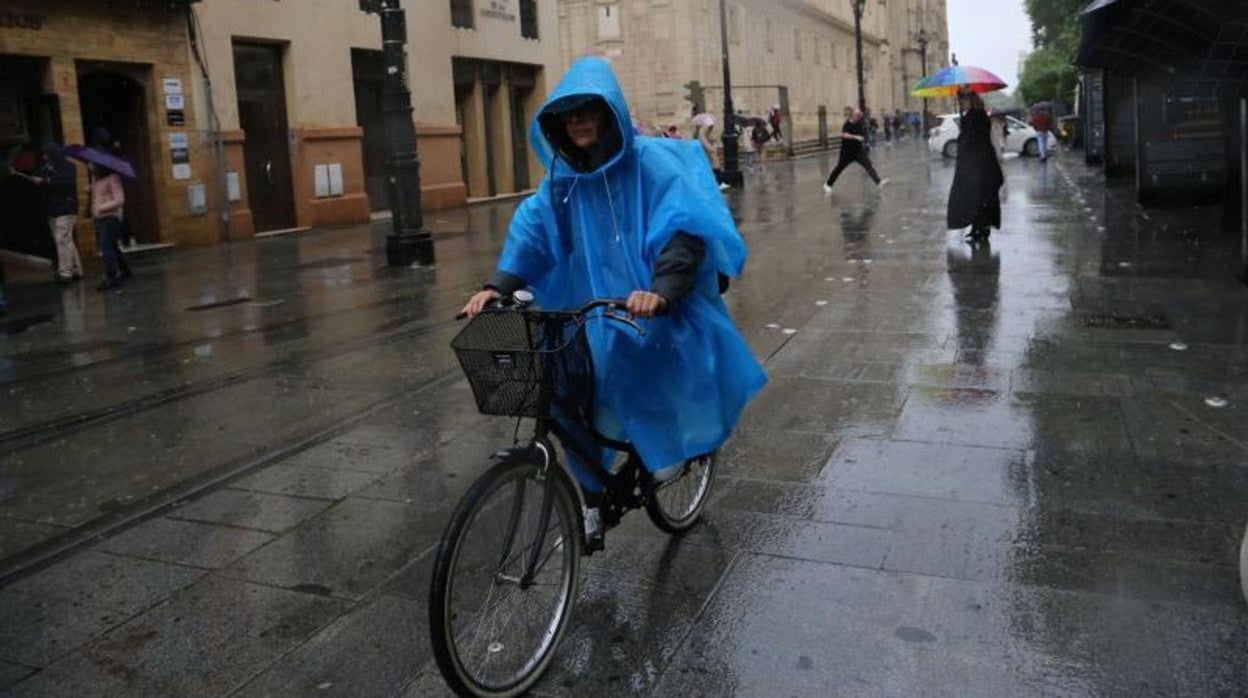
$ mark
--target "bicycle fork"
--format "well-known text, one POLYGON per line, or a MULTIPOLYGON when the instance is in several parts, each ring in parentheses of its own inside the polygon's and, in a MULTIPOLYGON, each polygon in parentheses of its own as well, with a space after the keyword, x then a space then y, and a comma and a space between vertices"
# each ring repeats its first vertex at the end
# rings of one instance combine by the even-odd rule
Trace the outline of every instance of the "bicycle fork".
MULTIPOLYGON (((516 585, 522 590, 529 589, 543 562, 544 541, 549 529, 554 503, 555 496, 552 490, 558 485, 549 473, 549 457, 538 471, 537 481, 542 485, 542 494, 535 535, 530 551, 520 550, 519 554, 525 558, 523 570, 519 576, 506 575, 506 567, 512 558, 512 554, 525 512, 526 480, 518 480, 504 537, 504 542, 498 562, 496 578, 516 585)), ((523 539, 519 545, 526 545, 523 539)))

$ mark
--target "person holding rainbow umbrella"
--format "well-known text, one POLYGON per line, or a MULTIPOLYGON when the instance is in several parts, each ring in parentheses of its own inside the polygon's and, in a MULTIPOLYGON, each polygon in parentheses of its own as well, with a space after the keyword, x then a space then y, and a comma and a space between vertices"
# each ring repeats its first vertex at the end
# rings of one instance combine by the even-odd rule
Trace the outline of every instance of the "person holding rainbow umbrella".
POLYGON ((971 66, 960 66, 955 64, 922 79, 912 90, 913 95, 922 98, 958 97, 960 111, 957 164, 947 207, 947 226, 951 229, 970 228, 967 238, 973 243, 986 242, 993 228, 1000 228, 1001 215, 999 190, 1004 183, 999 151, 991 141, 991 121, 980 95, 1005 88, 1006 83, 989 71, 971 66))

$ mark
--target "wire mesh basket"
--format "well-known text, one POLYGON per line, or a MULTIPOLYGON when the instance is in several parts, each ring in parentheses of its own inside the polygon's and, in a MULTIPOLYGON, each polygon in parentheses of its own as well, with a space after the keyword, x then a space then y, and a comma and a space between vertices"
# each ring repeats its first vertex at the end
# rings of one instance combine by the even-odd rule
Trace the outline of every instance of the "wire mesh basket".
POLYGON ((489 415, 541 418, 551 417, 554 405, 569 414, 587 413, 593 390, 593 373, 592 360, 584 328, 584 317, 573 313, 503 310, 487 310, 476 317, 453 339, 451 345, 470 384, 481 413, 489 415))

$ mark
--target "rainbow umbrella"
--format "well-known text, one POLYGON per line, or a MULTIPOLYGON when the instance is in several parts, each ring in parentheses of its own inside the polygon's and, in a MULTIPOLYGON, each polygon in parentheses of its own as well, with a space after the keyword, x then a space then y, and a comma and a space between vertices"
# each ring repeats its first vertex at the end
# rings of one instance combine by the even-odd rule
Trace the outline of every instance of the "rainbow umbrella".
POLYGON ((962 90, 969 89, 977 93, 985 93, 1003 89, 1008 85, 996 75, 984 69, 972 66, 953 65, 945 68, 919 81, 912 90, 912 95, 921 98, 955 97, 962 90))

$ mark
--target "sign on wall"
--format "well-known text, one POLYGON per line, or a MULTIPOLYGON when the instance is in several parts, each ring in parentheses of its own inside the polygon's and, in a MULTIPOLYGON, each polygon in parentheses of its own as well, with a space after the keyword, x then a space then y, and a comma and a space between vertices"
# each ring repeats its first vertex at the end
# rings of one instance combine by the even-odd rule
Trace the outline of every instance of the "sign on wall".
POLYGON ((511 11, 510 4, 511 0, 488 0, 479 11, 482 16, 486 17, 514 22, 517 16, 511 11))

